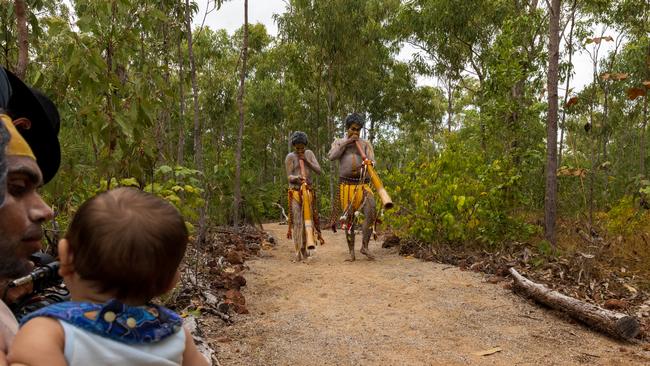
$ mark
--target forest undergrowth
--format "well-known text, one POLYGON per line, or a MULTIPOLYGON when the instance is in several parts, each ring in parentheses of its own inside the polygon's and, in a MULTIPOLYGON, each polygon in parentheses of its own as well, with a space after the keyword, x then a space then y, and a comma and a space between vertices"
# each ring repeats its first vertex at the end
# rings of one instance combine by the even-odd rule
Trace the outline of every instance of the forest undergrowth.
POLYGON ((411 238, 400 238, 393 234, 387 234, 382 247, 398 246, 401 255, 458 266, 462 270, 487 273, 489 282, 511 288, 508 269, 514 267, 531 280, 545 285, 566 295, 613 310, 637 316, 641 322, 641 333, 637 337, 646 341, 650 340, 650 252, 647 233, 641 230, 624 235, 611 233, 607 230, 587 229, 588 225, 579 221, 561 221, 558 226, 558 247, 552 248, 539 234, 521 242, 512 241, 491 249, 479 244, 466 242, 453 244, 427 243, 411 238))

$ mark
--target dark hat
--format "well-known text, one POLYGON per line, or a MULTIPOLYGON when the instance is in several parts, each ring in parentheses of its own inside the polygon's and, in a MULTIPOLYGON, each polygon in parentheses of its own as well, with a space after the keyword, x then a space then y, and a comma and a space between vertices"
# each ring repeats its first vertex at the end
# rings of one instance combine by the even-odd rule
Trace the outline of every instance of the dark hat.
POLYGON ((305 133, 301 131, 294 131, 291 136, 290 139, 292 145, 301 144, 307 145, 308 143, 308 139, 306 133, 305 133))
POLYGON ((5 70, 11 86, 11 95, 6 109, 10 117, 15 120, 19 118, 28 118, 31 122, 31 126, 27 128, 16 127, 27 142, 35 155, 38 165, 43 175, 44 184, 49 182, 57 172, 60 165, 61 154, 59 142, 57 137, 60 125, 60 117, 57 109, 53 102, 39 91, 27 86, 16 76, 7 70, 5 70))
POLYGON ((11 86, 7 75, 4 68, 0 67, 0 109, 2 110, 6 109, 11 93, 11 86))
POLYGON ((361 115, 357 113, 350 113, 345 119, 345 125, 346 129, 350 127, 352 125, 351 124, 355 123, 362 127, 364 126, 364 117, 361 115))
POLYGON ((5 148, 9 141, 10 137, 9 133, 5 127, 4 124, 0 123, 0 207, 4 203, 4 199, 6 190, 6 180, 7 172, 5 152, 5 148))

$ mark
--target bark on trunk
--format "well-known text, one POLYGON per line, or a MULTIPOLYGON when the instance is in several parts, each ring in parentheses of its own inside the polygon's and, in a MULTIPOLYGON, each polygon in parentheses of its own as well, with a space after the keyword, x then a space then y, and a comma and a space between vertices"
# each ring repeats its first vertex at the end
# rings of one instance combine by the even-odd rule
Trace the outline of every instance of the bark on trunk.
MULTIPOLYGON (((189 0, 186 0, 186 27, 188 46, 188 54, 190 66, 190 73, 192 86, 194 114, 193 118, 194 124, 194 162, 196 169, 202 172, 204 171, 203 162, 202 135, 199 111, 198 88, 196 77, 196 70, 193 52, 191 21, 189 0)), ((200 244, 204 242, 207 229, 206 226, 206 209, 208 202, 208 190, 205 188, 204 193, 205 206, 200 209, 197 242, 200 244)))
MULTIPOLYGON (((560 125, 560 136, 558 156, 558 166, 562 166, 563 147, 565 126, 566 114, 566 110, 569 97, 569 93, 571 76, 568 72, 565 87, 565 91, 563 107, 562 118, 560 125)), ((572 66, 573 44, 573 38, 575 22, 575 14, 576 12, 577 0, 573 1, 571 16, 571 23, 569 33, 569 37, 567 42, 568 52, 568 64, 572 66)))
MULTIPOLYGON (((645 169, 646 131, 648 119, 648 101, 650 90, 646 89, 646 94, 644 98, 643 119, 641 132, 640 145, 640 152, 639 156, 640 160, 639 174, 645 177, 645 169)), ((648 45, 647 50, 647 56, 650 61, 650 45, 648 45)), ((647 70, 646 75, 650 79, 650 70, 647 70)))
POLYGON ((188 54, 190 66, 190 74, 192 87, 194 115, 193 118, 193 122, 194 158, 194 163, 198 170, 203 171, 203 159, 201 139, 201 128, 199 112, 198 87, 196 79, 196 70, 193 52, 193 45, 191 24, 190 7, 189 0, 186 0, 187 13, 186 14, 186 27, 188 47, 188 54))
POLYGON ((447 81, 447 91, 448 97, 447 110, 448 118, 447 122, 448 132, 451 132, 452 127, 453 113, 453 90, 451 77, 449 77, 447 81))
MULTIPOLYGON (((117 139, 116 122, 115 122, 113 97, 115 96, 115 92, 112 88, 107 88, 106 95, 106 112, 108 128, 108 156, 111 157, 116 147, 117 139)), ((114 40, 112 36, 107 40, 106 51, 106 62, 107 66, 106 73, 106 80, 111 80, 115 69, 113 59, 115 48, 114 40)), ((112 23, 114 25, 117 14, 117 3, 113 2, 111 9, 111 15, 112 23)), ((114 29, 112 25, 110 35, 114 34, 114 29)))
POLYGON ((545 198, 545 239, 555 247, 556 243, 555 229, 557 205, 557 132, 558 110, 558 85, 559 41, 560 0, 551 0, 549 28, 549 44, 548 55, 549 59, 547 88, 548 94, 547 146, 546 181, 545 198))
MULTIPOLYGON (((327 113, 328 141, 333 141, 334 139, 333 107, 334 92, 332 63, 330 63, 328 70, 328 90, 327 113)), ((330 202, 334 208, 335 196, 335 189, 334 176, 336 173, 336 164, 334 161, 330 161, 329 187, 330 189, 330 202)))
POLYGON ((16 75, 21 79, 25 79, 28 60, 28 47, 29 49, 28 40, 27 15, 26 5, 24 0, 15 0, 14 4, 15 8, 18 48, 18 61, 16 67, 16 75))
MULTIPOLYGON (((158 93, 158 97, 162 100, 165 101, 162 110, 158 116, 158 121, 156 129, 157 155, 157 164, 162 165, 165 160, 165 155, 170 152, 166 150, 165 141, 167 141, 169 115, 170 115, 168 99, 163 90, 158 93)), ((163 78, 166 86, 169 85, 170 75, 169 58, 169 54, 168 50, 169 46, 168 35, 167 29, 169 25, 168 23, 164 23, 161 28, 163 36, 164 68, 163 78)))
POLYGON ((647 93, 644 99, 643 120, 641 132, 640 145, 640 171, 639 173, 643 176, 645 176, 645 159, 646 131, 648 119, 648 96, 647 93))
POLYGON ((630 340, 637 336, 640 330, 640 326, 639 321, 635 317, 601 308, 595 305, 584 302, 559 293, 550 289, 543 285, 535 283, 527 279, 517 272, 514 268, 510 268, 510 274, 513 276, 514 282, 513 290, 522 293, 536 301, 557 310, 563 311, 572 317, 592 327, 618 339, 630 340))
POLYGON ((240 218, 241 194, 241 157, 243 141, 244 119, 244 105, 245 85, 247 61, 248 35, 248 0, 244 0, 244 30, 242 52, 242 67, 240 75, 240 82, 238 98, 239 116, 239 125, 236 155, 236 167, 234 187, 233 218, 233 223, 236 229, 239 225, 240 218))
POLYGON ((182 37, 180 37, 178 44, 179 72, 178 76, 179 78, 179 91, 180 107, 179 116, 178 145, 177 160, 177 164, 182 166, 184 163, 185 134, 184 128, 185 126, 184 118, 185 112, 184 87, 183 70, 184 63, 182 51, 182 37))

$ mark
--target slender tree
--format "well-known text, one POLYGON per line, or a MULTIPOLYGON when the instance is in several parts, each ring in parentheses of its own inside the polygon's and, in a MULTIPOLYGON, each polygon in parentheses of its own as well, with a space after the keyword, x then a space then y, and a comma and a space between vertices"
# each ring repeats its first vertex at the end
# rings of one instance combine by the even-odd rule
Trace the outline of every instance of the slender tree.
POLYGON ((28 39, 27 16, 27 10, 25 0, 15 0, 14 4, 16 16, 16 22, 18 45, 18 61, 16 67, 16 75, 23 80, 25 78, 28 61, 28 50, 29 46, 28 39))
POLYGON ((179 109, 179 124, 178 141, 177 164, 182 165, 184 164, 185 135, 184 127, 185 127, 184 119, 185 117, 185 106, 184 83, 184 57, 182 53, 182 44, 183 40, 181 35, 179 38, 177 47, 178 49, 178 57, 179 69, 178 73, 179 85, 179 98, 180 102, 179 109))
POLYGON ((560 18, 561 0, 551 0, 549 24, 548 65, 548 80, 547 84, 548 96, 547 137, 546 189, 545 192, 545 239, 555 247, 556 243, 556 234, 555 230, 557 205, 557 142, 558 100, 559 52, 560 18))
POLYGON ((573 52, 574 51, 573 42, 575 23, 576 16, 577 0, 574 0, 571 8, 570 25, 568 39, 566 43, 568 50, 568 62, 569 68, 567 71, 562 116, 560 124, 560 136, 558 158, 558 166, 561 166, 562 160, 564 137, 566 126, 566 110, 569 99, 569 95, 571 76, 571 72, 573 68, 572 62, 573 52))
MULTIPOLYGON (((194 163, 197 169, 202 172, 204 171, 201 121, 199 113, 199 95, 198 86, 196 78, 196 68, 193 48, 193 44, 191 24, 191 16, 189 0, 186 0, 186 27, 188 47, 188 54, 190 66, 190 75, 192 87, 194 114, 193 112, 194 130, 194 163)), ((200 208, 198 235, 197 242, 201 244, 204 240, 206 231, 206 211, 205 206, 200 208)))
POLYGON ((236 163, 236 167, 234 185, 233 216, 233 225, 238 228, 240 219, 241 193, 241 168, 243 137, 245 118, 244 102, 248 47, 248 0, 244 0, 244 16, 243 41, 241 55, 242 66, 241 67, 238 98, 239 118, 239 126, 237 140, 237 148, 235 157, 236 163))

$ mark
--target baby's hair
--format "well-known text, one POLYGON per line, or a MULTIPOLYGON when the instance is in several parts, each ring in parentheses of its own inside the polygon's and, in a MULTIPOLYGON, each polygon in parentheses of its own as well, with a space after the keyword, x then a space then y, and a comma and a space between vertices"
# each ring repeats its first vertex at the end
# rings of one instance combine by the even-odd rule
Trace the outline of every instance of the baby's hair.
POLYGON ((134 188, 118 188, 100 194, 83 203, 75 215, 66 234, 73 257, 73 263, 75 270, 82 279, 95 282, 100 292, 114 292, 118 300, 126 299, 147 301, 166 292, 174 280, 177 270, 184 255, 188 240, 188 232, 183 218, 176 208, 166 201, 153 195, 134 188))

